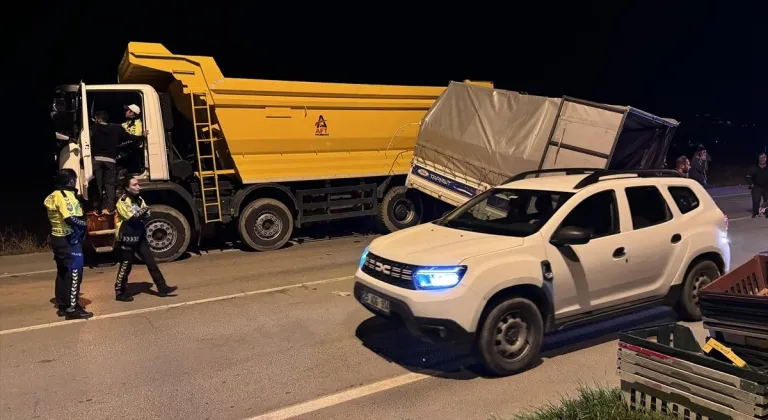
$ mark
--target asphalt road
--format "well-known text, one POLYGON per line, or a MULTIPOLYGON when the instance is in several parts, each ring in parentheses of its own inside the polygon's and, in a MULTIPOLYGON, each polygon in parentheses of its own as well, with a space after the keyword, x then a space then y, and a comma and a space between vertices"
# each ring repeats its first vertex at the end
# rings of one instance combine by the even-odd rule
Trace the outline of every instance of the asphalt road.
MULTIPOLYGON (((372 237, 352 237, 302 244, 272 253, 226 252, 212 253, 161 266, 170 283, 181 286, 177 297, 160 298, 149 293, 151 280, 143 267, 135 267, 131 287, 137 298, 132 304, 112 300, 115 267, 86 270, 82 299, 97 316, 90 321, 64 321, 56 317, 52 303, 52 260, 45 254, 0 259, 0 419, 71 418, 104 419, 419 419, 423 418, 482 419, 493 413, 506 416, 576 391, 580 384, 617 384, 615 331, 648 322, 672 318, 668 310, 658 309, 547 338, 547 352, 538 367, 512 378, 486 378, 465 350, 427 344, 411 337, 402 330, 372 318, 350 295, 354 271, 361 251, 372 237)), ((748 205, 743 190, 716 190, 720 205, 731 219, 732 266, 737 266, 768 246, 768 219, 749 220, 748 205)), ((701 324, 693 324, 694 330, 703 338, 701 324)))

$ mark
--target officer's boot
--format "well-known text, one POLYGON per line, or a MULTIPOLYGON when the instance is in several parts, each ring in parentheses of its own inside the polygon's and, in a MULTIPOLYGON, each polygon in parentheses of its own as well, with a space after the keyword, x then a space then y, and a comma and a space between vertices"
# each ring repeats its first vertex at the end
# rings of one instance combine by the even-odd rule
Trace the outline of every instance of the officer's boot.
POLYGON ((93 313, 86 311, 79 301, 80 287, 82 281, 83 269, 81 268, 71 269, 70 276, 71 285, 70 292, 70 299, 69 306, 65 311, 65 317, 67 320, 80 319, 87 319, 93 317, 93 313))
POLYGON ((126 295, 127 284, 127 280, 132 268, 132 263, 125 261, 121 261, 118 267, 118 270, 114 287, 115 287, 116 300, 124 302, 131 302, 135 299, 132 296, 126 295))
POLYGON ((176 286, 168 286, 161 272, 155 264, 154 266, 148 266, 148 270, 157 288, 158 296, 161 297, 167 297, 179 288, 176 286))

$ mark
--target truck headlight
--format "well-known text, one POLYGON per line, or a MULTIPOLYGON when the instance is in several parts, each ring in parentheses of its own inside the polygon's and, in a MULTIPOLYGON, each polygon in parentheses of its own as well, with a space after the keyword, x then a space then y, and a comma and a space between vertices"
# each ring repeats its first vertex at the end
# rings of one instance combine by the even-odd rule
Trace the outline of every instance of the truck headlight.
POLYGON ((451 288, 456 286, 460 282, 467 270, 467 266, 449 266, 445 267, 427 267, 416 270, 413 276, 414 281, 417 288, 430 290, 451 288))

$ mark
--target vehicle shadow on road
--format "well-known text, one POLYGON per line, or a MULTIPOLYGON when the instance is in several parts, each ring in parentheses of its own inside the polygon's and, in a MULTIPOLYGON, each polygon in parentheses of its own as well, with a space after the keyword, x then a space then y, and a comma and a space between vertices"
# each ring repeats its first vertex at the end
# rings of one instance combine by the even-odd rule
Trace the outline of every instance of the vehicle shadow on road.
MULTIPOLYGON (((305 244, 345 238, 364 238, 378 234, 370 218, 361 218, 361 220, 347 219, 341 222, 335 222, 319 223, 296 229, 292 238, 279 250, 284 250, 305 244)), ((259 253, 243 243, 236 232, 224 231, 214 237, 209 237, 204 240, 200 247, 189 252, 195 255, 199 255, 213 251, 227 251, 234 250, 251 253, 259 253)))
MULTIPOLYGON (((410 334, 401 323, 377 317, 371 317, 360 324, 356 330, 356 336, 364 346, 389 362, 395 363, 413 372, 449 379, 466 380, 482 377, 493 378, 494 376, 485 369, 469 346, 458 347, 448 344, 426 342, 410 334)), ((545 337, 541 352, 541 358, 529 369, 534 369, 549 359, 615 340, 619 332, 631 329, 638 329, 646 326, 677 321, 675 314, 667 308, 662 307, 640 312, 598 323, 550 334, 545 337)))
POLYGON ((669 323, 678 321, 676 314, 671 309, 664 307, 659 307, 648 310, 638 312, 606 321, 591 324, 550 334, 545 337, 541 352, 543 359, 552 359, 556 357, 612 341, 617 339, 620 332, 628 330, 639 329, 652 325, 669 323))
POLYGON ((410 334, 402 323, 378 317, 371 317, 360 324, 357 328, 355 334, 364 346, 382 358, 390 362, 395 363, 413 372, 439 377, 460 380, 467 380, 476 378, 483 375, 472 356, 472 350, 468 347, 464 348, 443 344, 436 344, 427 342, 410 334))

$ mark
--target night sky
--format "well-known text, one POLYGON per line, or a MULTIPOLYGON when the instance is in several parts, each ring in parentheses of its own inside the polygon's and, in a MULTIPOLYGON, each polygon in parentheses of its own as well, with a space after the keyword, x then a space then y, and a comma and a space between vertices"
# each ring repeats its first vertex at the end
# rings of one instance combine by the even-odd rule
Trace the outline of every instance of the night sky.
MULTIPOLYGON (((676 137, 677 151, 690 154, 688 143, 706 143, 714 158, 751 161, 768 143, 768 82, 768 31, 758 17, 765 14, 756 2, 720 2, 688 1, 660 3, 616 1, 561 5, 551 2, 513 2, 539 4, 528 8, 441 2, 441 6, 420 10, 412 3, 353 3, 342 10, 322 3, 292 4, 289 10, 277 10, 216 2, 161 7, 159 3, 95 3, 59 2, 53 7, 38 7, 34 16, 21 17, 13 39, 16 77, 10 82, 10 115, 6 115, 5 144, 12 144, 2 168, 4 181, 1 194, 15 194, 19 215, 30 207, 40 210, 52 176, 52 131, 47 120, 55 85, 67 83, 115 83, 117 66, 129 41, 161 42, 173 53, 214 56, 226 77, 389 84, 446 85, 449 80, 491 80, 500 88, 548 96, 569 95, 593 101, 631 106, 683 122, 676 137)), ((4 225, 20 217, 2 218, 4 225)))

